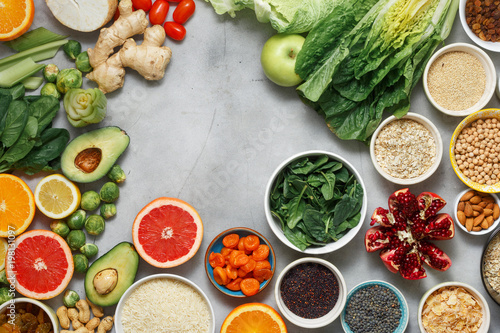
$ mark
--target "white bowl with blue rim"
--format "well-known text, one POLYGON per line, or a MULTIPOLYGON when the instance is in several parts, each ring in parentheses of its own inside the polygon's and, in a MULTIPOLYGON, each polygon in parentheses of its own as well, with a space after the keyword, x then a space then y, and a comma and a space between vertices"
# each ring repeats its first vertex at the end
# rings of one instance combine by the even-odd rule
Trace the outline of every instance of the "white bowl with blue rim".
POLYGON ((341 314, 341 324, 344 332, 349 333, 354 333, 346 321, 346 310, 352 297, 359 291, 365 288, 377 285, 384 287, 392 291, 397 298, 400 305, 401 317, 399 320, 399 324, 393 333, 404 333, 407 327, 409 319, 409 310, 407 302, 405 298, 401 292, 393 285, 387 282, 378 280, 370 280, 359 284, 352 288, 348 294, 344 308, 341 314))

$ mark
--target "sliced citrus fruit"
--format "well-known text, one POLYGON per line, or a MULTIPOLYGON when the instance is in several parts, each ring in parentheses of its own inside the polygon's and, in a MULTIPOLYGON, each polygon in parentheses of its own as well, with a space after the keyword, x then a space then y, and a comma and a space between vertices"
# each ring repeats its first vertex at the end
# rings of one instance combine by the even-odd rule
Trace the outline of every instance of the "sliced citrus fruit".
POLYGON ((4 238, 0 238, 0 272, 4 270, 5 266, 5 260, 8 247, 8 242, 4 238))
POLYGON ((16 236, 26 230, 33 220, 36 210, 35 203, 32 191, 24 181, 18 177, 8 174, 0 174, 0 237, 16 236))
POLYGON ((203 236, 203 225, 200 217, 196 210, 189 204, 179 199, 173 198, 162 197, 154 200, 143 208, 139 213, 135 219, 132 232, 133 236, 133 241, 139 255, 146 261, 152 265, 158 267, 165 268, 177 266, 187 261, 195 255, 201 244, 203 236))
POLYGON ((20 36, 29 29, 34 19, 35 7, 33 0, 1 0, 0 3, 0 24, 0 41, 6 41, 14 39, 20 36))
POLYGON ((60 294, 68 285, 73 275, 74 270, 73 259, 71 251, 65 240, 60 236, 53 232, 48 230, 32 230, 24 233, 16 238, 14 256, 7 256, 6 265, 6 274, 9 281, 15 281, 15 287, 18 292, 24 296, 36 299, 50 299, 60 294))
POLYGON ((262 303, 246 303, 237 307, 230 312, 224 321, 221 328, 221 333, 286 333, 287 329, 285 323, 280 315, 271 307, 262 303))
POLYGON ((36 204, 39 210, 45 215, 54 219, 62 219, 72 214, 79 206, 81 198, 79 187, 69 180, 64 176, 60 174, 53 174, 43 178, 36 186, 34 195, 36 204))

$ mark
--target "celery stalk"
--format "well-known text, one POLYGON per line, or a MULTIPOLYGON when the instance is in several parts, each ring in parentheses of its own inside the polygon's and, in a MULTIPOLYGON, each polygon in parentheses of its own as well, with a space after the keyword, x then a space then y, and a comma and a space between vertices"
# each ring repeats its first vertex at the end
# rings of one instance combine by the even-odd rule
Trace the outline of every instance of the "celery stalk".
POLYGON ((42 64, 38 64, 33 61, 33 59, 28 57, 18 62, 6 69, 0 71, 0 88, 8 88, 25 79, 31 76, 42 69, 46 65, 42 64))
POLYGON ((21 81, 25 88, 29 90, 35 90, 37 89, 43 84, 44 80, 42 77, 31 76, 21 81))
POLYGON ((3 44, 18 52, 21 52, 50 42, 57 41, 67 38, 69 36, 63 36, 46 29, 42 27, 40 27, 31 31, 27 32, 21 36, 11 41, 6 42, 3 44))
POLYGON ((57 52, 60 47, 68 42, 68 40, 60 40, 41 45, 9 56, 2 59, 0 59, 0 71, 4 70, 20 61, 29 57, 35 62, 38 61, 49 59, 55 56, 57 52))

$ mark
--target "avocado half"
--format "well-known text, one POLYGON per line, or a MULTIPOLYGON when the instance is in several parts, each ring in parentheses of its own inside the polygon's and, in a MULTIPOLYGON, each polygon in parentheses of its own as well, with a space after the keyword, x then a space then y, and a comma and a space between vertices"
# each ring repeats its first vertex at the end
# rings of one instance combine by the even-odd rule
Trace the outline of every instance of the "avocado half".
POLYGON ((118 244, 108 252, 93 262, 86 272, 84 285, 87 298, 93 303, 102 307, 111 306, 117 304, 124 293, 134 282, 138 268, 139 260, 139 256, 132 243, 127 242, 123 242, 118 244), (117 278, 116 284, 112 290, 105 294, 100 294, 94 284, 94 280, 97 274, 108 271, 112 271, 116 274, 117 278))
POLYGON ((116 161, 129 145, 130 139, 126 132, 118 127, 111 126, 94 130, 83 134, 73 139, 66 147, 61 156, 61 168, 64 175, 70 180, 81 183, 87 183, 95 181, 105 176, 115 163, 116 161))

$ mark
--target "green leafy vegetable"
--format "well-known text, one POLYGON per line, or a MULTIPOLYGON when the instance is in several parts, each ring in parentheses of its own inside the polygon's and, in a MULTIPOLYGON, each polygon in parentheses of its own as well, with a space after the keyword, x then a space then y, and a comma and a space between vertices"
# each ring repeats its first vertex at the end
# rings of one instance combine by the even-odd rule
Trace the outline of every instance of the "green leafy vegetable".
POLYGON ((360 222, 360 212, 363 201, 363 189, 356 179, 341 162, 330 159, 327 155, 322 154, 314 157, 304 157, 292 162, 280 172, 270 194, 271 213, 280 221, 283 232, 289 241, 301 250, 305 250, 308 246, 321 246, 339 239, 360 222))
POLYGON ((300 33, 308 31, 332 11, 338 1, 312 0, 204 0, 210 2, 217 14, 222 15, 227 13, 234 18, 236 12, 248 8, 254 10, 257 20, 264 23, 270 22, 271 26, 280 33, 300 33))
POLYGON ((67 118, 71 125, 75 127, 83 127, 95 123, 101 122, 105 117, 107 110, 107 99, 103 92, 97 88, 90 88, 86 90, 73 88, 68 90, 63 99, 63 103, 67 116, 67 118))
POLYGON ((388 111, 398 117, 405 115, 409 109, 411 92, 421 76, 426 63, 437 46, 449 35, 458 6, 458 0, 351 0, 338 2, 334 10, 310 31, 302 49, 297 58, 295 70, 305 80, 297 89, 304 100, 323 116, 330 129, 341 139, 355 139, 367 142, 381 120, 384 111, 388 111))
POLYGON ((69 36, 60 35, 42 27, 38 28, 25 33, 19 37, 11 41, 6 42, 3 44, 9 47, 18 52, 24 51, 44 44, 65 39, 69 36))
POLYGON ((34 62, 31 58, 26 58, 16 63, 7 68, 0 70, 0 88, 9 88, 15 85, 25 79, 31 76, 41 70, 45 66, 42 64, 38 64, 34 62))

